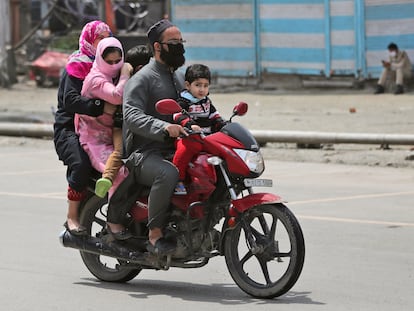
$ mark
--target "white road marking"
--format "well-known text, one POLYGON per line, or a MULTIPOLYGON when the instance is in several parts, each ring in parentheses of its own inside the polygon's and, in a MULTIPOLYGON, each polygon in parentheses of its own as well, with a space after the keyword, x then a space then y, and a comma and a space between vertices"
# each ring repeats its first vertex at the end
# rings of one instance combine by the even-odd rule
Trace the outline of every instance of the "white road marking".
POLYGON ((26 193, 6 192, 0 192, 0 196, 8 196, 23 197, 36 198, 55 199, 65 199, 66 201, 66 193, 61 192, 53 193, 44 193, 34 194, 26 193))
POLYGON ((397 196, 414 195, 414 191, 407 191, 405 192, 398 192, 384 193, 370 194, 360 195, 341 197, 324 198, 320 199, 314 199, 298 201, 293 201, 289 202, 289 205, 298 205, 307 204, 318 203, 329 202, 342 201, 351 200, 364 199, 375 198, 388 197, 397 196))
MULTIPOLYGON (((388 221, 370 220, 356 219, 346 218, 332 217, 318 216, 306 215, 298 214, 297 217, 303 219, 322 221, 336 222, 349 223, 368 224, 405 227, 414 227, 414 223, 406 222, 396 222, 388 221)), ((316 203, 325 202, 329 202, 349 200, 362 199, 376 198, 398 196, 413 195, 414 191, 409 191, 405 192, 384 193, 380 194, 372 194, 333 198, 317 199, 289 202, 288 205, 295 205, 316 203)), ((47 199, 57 199, 66 200, 66 193, 61 192, 33 194, 27 193, 5 192, 0 192, 0 196, 6 196, 25 197, 47 199)))
POLYGON ((320 216, 300 215, 296 215, 298 218, 303 219, 322 221, 337 222, 348 223, 369 224, 391 226, 404 227, 402 226, 409 227, 414 227, 414 223, 401 222, 379 221, 373 220, 351 219, 347 218, 329 217, 320 216))
POLYGON ((42 170, 31 170, 15 172, 8 172, 0 173, 0 176, 12 176, 25 175, 40 174, 49 173, 60 172, 63 170, 61 169, 44 169, 42 170))

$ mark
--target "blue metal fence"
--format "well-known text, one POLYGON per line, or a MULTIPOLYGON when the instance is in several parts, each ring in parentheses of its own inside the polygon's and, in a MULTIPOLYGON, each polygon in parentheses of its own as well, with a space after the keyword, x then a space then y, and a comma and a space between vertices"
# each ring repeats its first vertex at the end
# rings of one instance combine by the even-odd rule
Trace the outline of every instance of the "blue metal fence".
POLYGON ((244 76, 258 76, 256 64, 256 47, 257 45, 255 33, 254 1, 250 0, 225 0, 221 1, 213 0, 200 1, 190 0, 176 0, 172 2, 172 15, 173 21, 179 26, 187 41, 186 48, 186 57, 189 62, 200 62, 209 66, 212 71, 221 75, 244 76))
POLYGON ((414 59, 414 0, 408 0, 208 0, 204 1, 188 0, 172 0, 172 19, 181 29, 187 42, 186 55, 189 63, 200 62, 209 66, 215 74, 224 76, 257 77, 264 73, 291 73, 315 75, 352 75, 366 77, 377 77, 381 70, 381 61, 386 55, 386 47, 391 40, 396 43, 414 59))
POLYGON ((325 70, 325 35, 324 0, 297 0, 293 1, 279 0, 261 0, 259 3, 260 18, 261 54, 261 69, 265 72, 288 73, 315 74, 319 74, 325 70))

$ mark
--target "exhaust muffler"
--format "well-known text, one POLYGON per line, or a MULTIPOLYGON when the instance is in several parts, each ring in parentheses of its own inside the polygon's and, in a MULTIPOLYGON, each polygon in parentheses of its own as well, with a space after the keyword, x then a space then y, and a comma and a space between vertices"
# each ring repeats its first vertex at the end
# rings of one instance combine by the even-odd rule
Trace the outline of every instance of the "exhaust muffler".
POLYGON ((76 236, 72 234, 67 230, 64 230, 59 236, 59 240, 63 246, 98 255, 113 257, 122 260, 129 261, 137 263, 141 263, 145 262, 144 253, 137 251, 132 251, 128 248, 123 246, 117 241, 106 241, 101 238, 85 235, 87 236, 76 236))

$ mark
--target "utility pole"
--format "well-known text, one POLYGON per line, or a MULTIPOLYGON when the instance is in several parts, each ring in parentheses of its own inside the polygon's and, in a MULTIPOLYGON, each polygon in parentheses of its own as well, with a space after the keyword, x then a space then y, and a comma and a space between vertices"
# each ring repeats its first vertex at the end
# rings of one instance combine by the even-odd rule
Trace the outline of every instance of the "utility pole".
POLYGON ((5 16, 5 19, 1 19, 0 23, 7 23, 7 27, 2 29, 6 29, 5 33, 8 37, 6 47, 6 63, 7 73, 9 86, 18 82, 16 72, 15 47, 22 38, 24 34, 27 34, 31 28, 31 0, 7 0, 1 2, 0 6, 3 6, 7 9, 0 16, 5 16))
POLYGON ((32 0, 19 0, 21 1, 20 10, 20 31, 21 31, 20 35, 20 39, 32 29, 31 9, 32 7, 32 0))
POLYGON ((10 68, 8 62, 9 55, 8 51, 11 49, 10 34, 10 12, 9 1, 0 1, 0 16, 3 16, 0 19, 0 29, 3 29, 0 32, 0 87, 10 87, 11 83, 10 81, 9 68, 10 68))

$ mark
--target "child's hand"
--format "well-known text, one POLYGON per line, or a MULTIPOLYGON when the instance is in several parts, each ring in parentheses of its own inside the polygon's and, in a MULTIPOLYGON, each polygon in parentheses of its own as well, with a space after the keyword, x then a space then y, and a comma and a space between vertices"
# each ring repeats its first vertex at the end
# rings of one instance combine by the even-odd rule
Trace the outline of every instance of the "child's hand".
POLYGON ((121 70, 121 75, 126 75, 130 76, 132 74, 133 70, 133 68, 131 64, 129 63, 124 63, 124 64, 121 70))
POLYGON ((196 132, 201 132, 201 127, 197 125, 191 125, 191 129, 196 132))

